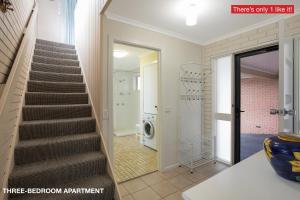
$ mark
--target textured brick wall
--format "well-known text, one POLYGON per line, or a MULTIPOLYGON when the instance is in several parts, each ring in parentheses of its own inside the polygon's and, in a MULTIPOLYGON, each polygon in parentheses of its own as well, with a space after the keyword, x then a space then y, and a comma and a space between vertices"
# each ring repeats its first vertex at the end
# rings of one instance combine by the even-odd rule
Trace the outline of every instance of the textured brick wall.
POLYGON ((299 36, 300 32, 300 15, 297 15, 297 16, 289 18, 285 20, 285 35, 288 37, 295 36, 299 36))
POLYGON ((270 133, 274 134, 278 132, 278 116, 269 114, 271 108, 278 108, 278 79, 271 79, 255 77, 255 78, 242 79, 241 84, 241 109, 245 111, 245 112, 241 114, 241 133, 255 133, 257 134, 270 133), (260 126, 261 128, 256 127, 260 126))

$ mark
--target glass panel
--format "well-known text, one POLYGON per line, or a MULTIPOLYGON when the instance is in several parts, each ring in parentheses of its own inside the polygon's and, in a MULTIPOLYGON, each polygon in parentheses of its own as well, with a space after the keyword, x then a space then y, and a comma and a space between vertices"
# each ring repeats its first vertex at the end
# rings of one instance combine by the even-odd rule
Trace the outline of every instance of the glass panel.
POLYGON ((217 59, 216 68, 216 112, 219 113, 231 114, 231 90, 232 86, 231 81, 231 56, 226 56, 228 57, 224 57, 217 59))
POLYGON ((217 131, 216 136, 217 139, 216 144, 216 154, 217 158, 221 160, 226 162, 231 163, 231 122, 229 121, 217 120, 216 133, 217 131))

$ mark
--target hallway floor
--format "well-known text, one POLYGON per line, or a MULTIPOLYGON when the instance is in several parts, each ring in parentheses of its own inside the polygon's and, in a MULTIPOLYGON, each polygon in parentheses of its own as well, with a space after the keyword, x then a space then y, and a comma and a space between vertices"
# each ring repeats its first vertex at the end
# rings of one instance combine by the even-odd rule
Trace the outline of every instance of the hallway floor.
POLYGON ((139 138, 135 135, 128 136, 118 137, 114 136, 114 160, 115 172, 117 179, 118 183, 126 181, 152 172, 157 171, 157 152, 139 143, 139 138))
POLYGON ((253 133, 249 134, 243 133, 241 135, 241 160, 243 160, 256 153, 262 150, 263 150, 263 143, 265 139, 265 138, 273 136, 272 134, 257 134, 253 133))
POLYGON ((218 163, 214 164, 213 163, 196 168, 193 174, 190 174, 188 168, 183 167, 179 167, 175 169, 171 170, 167 172, 156 172, 119 184, 121 200, 182 200, 181 193, 186 190, 204 181, 218 173, 223 170, 227 168, 224 164, 218 163))

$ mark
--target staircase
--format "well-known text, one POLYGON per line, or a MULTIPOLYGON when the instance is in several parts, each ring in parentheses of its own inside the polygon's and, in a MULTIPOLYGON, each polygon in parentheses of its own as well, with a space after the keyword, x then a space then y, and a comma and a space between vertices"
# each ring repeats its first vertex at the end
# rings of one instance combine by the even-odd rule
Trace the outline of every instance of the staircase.
POLYGON ((7 183, 9 188, 62 188, 62 192, 66 188, 104 188, 104 193, 88 194, 78 193, 68 194, 64 193, 58 194, 10 194, 9 199, 35 200, 36 199, 56 199, 105 200, 112 200, 114 196, 114 183, 107 173, 106 160, 105 156, 101 151, 100 135, 96 131, 96 124, 95 120, 92 116, 92 109, 89 101, 75 49, 72 45, 63 44, 42 40, 37 40, 31 68, 27 91, 25 95, 25 104, 23 107, 23 120, 19 127, 19 141, 16 146, 14 154, 15 165, 7 183))

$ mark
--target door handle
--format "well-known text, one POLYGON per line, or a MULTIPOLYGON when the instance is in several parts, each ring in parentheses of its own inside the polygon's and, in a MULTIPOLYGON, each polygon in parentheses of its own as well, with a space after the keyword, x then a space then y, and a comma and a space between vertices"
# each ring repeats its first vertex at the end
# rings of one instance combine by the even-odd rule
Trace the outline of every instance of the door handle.
POLYGON ((279 115, 279 109, 270 109, 270 114, 273 115, 279 115))
POLYGON ((295 114, 295 110, 291 109, 292 110, 280 109, 270 109, 270 114, 273 115, 285 116, 287 115, 294 116, 295 114))
POLYGON ((244 110, 240 110, 241 113, 246 112, 244 110))

